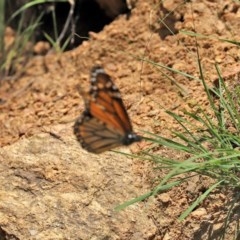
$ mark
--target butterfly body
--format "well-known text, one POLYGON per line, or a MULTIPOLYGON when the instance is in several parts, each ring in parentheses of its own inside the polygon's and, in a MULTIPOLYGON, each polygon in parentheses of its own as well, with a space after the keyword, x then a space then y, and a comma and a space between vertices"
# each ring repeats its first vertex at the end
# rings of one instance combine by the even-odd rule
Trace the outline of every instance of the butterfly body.
POLYGON ((123 145, 129 145, 134 142, 140 141, 141 137, 134 133, 132 127, 129 117, 125 108, 119 91, 112 81, 110 77, 100 66, 97 66, 92 69, 90 77, 91 83, 91 87, 89 93, 84 93, 80 90, 85 102, 85 110, 81 116, 76 121, 74 125, 74 133, 84 149, 90 152, 99 153, 123 145))

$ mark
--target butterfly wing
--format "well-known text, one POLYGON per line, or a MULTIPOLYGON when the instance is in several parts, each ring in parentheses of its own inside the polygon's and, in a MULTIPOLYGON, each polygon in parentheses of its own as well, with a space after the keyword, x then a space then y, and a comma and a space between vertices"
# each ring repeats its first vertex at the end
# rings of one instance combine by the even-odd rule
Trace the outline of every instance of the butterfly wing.
POLYGON ((133 132, 130 120, 125 108, 119 91, 112 81, 109 75, 107 75, 101 67, 93 67, 91 74, 91 88, 88 94, 82 94, 85 102, 85 111, 81 117, 76 122, 74 126, 74 132, 83 147, 90 152, 99 153, 121 145, 128 145, 135 141, 140 141, 140 137, 133 132))
POLYGON ((119 146, 122 145, 121 141, 118 139, 121 139, 122 135, 118 133, 112 128, 112 129, 108 127, 102 122, 98 119, 91 116, 88 112, 84 112, 82 117, 77 120, 74 127, 74 131, 77 138, 81 144, 83 148, 90 152, 96 153, 100 153, 105 151, 119 146))
POLYGON ((93 116, 97 118, 106 124, 106 125, 111 126, 119 131, 123 134, 127 132, 132 132, 132 126, 128 115, 125 108, 119 91, 117 87, 113 83, 109 75, 105 73, 101 67, 94 67, 92 71, 91 78, 91 86, 90 93, 93 97, 93 101, 90 101, 87 107, 93 116))

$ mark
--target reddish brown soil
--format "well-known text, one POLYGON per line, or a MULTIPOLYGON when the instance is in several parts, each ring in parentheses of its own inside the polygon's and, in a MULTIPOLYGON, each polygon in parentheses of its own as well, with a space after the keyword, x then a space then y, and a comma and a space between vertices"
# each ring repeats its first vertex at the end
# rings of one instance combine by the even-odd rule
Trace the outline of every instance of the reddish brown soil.
MULTIPOLYGON (((201 61, 206 80, 210 86, 217 77, 215 65, 217 63, 224 79, 229 84, 235 81, 240 71, 239 60, 239 47, 221 40, 226 39, 239 41, 240 17, 240 4, 230 0, 200 1, 185 2, 180 0, 164 1, 163 7, 158 5, 156 0, 138 0, 129 19, 124 15, 119 17, 98 34, 92 33, 91 38, 76 49, 62 54, 51 53, 44 57, 34 57, 21 71, 21 77, 1 81, 0 92, 1 99, 0 108, 0 180, 0 226, 4 231, 21 239, 162 239, 219 239, 222 233, 226 230, 226 239, 234 239, 236 229, 234 225, 239 213, 238 209, 228 228, 224 228, 230 195, 220 190, 211 195, 182 222, 177 220, 181 213, 204 191, 211 181, 207 177, 196 176, 191 181, 149 199, 144 203, 136 204, 119 213, 113 210, 115 205, 145 193, 155 185, 156 176, 163 178, 165 173, 154 170, 151 163, 133 159, 110 152, 99 155, 92 155, 81 149, 72 132, 72 125, 83 110, 83 102, 75 87, 79 83, 88 89, 89 83, 89 71, 94 64, 101 64, 113 78, 121 92, 136 132, 149 131, 167 137, 171 137, 169 129, 179 129, 178 125, 165 113, 162 107, 180 114, 183 109, 190 110, 195 104, 201 104, 207 111, 209 107, 199 76, 198 62, 195 39, 182 31, 194 31, 205 36, 197 38, 201 61), (146 62, 141 62, 138 58, 145 58, 151 61, 191 75, 193 79, 146 62), (173 32, 169 33, 159 19, 164 19, 173 32), (58 134, 59 139, 51 133, 58 134)), ((154 154, 164 154, 175 159, 183 160, 181 156, 159 147, 154 154)), ((143 142, 122 150, 135 152, 148 147, 149 142, 143 142)))

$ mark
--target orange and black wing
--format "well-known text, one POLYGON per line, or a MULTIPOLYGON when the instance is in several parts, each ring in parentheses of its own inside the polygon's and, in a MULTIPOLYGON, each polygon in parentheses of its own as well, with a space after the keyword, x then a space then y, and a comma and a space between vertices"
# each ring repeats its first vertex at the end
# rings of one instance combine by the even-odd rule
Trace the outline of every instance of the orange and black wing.
POLYGON ((76 122, 74 126, 74 132, 83 147, 90 152, 99 153, 121 145, 128 145, 136 141, 140 141, 141 137, 132 132, 132 126, 128 115, 125 108, 118 89, 113 83, 109 75, 105 73, 103 69, 97 66, 92 69, 90 79, 91 77, 91 86, 90 91, 86 94, 82 94, 85 102, 85 110, 83 114, 76 122))

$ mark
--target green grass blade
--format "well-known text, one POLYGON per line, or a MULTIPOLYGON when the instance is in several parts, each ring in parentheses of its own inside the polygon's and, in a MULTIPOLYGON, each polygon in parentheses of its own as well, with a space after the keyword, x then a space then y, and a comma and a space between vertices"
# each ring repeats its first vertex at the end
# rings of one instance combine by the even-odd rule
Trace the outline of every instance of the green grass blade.
POLYGON ((14 13, 9 20, 9 22, 11 21, 17 16, 22 13, 27 9, 36 5, 42 4, 50 2, 68 2, 68 0, 34 0, 32 1, 31 1, 25 4, 14 13))
MULTIPOLYGON (((123 210, 125 208, 135 203, 142 201, 151 196, 154 194, 155 190, 154 190, 150 192, 149 192, 138 197, 124 203, 114 208, 117 211, 123 210)), ((172 188, 173 187, 181 183, 179 182, 181 181, 177 181, 160 187, 158 187, 157 192, 162 192, 172 188)))
POLYGON ((180 221, 184 220, 201 202, 215 189, 224 181, 220 181, 214 184, 209 188, 206 190, 204 194, 203 194, 198 198, 197 199, 187 210, 182 213, 178 219, 180 221))
POLYGON ((4 17, 5 13, 5 0, 1 0, 0 3, 0 60, 3 56, 2 57, 4 50, 4 42, 5 26, 5 21, 4 17))

